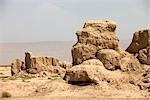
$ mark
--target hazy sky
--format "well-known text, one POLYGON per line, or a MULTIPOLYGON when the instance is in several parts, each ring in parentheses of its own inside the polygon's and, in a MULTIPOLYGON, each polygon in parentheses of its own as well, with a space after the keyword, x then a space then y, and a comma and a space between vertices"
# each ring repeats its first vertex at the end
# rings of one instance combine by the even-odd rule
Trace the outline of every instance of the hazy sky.
POLYGON ((150 0, 0 0, 0 42, 26 42, 49 41, 69 41, 76 40, 75 32, 82 27, 85 21, 91 19, 111 19, 117 22, 117 34, 120 39, 120 40, 124 40, 131 39, 132 37, 133 32, 134 32, 147 27, 150 25, 150 0))

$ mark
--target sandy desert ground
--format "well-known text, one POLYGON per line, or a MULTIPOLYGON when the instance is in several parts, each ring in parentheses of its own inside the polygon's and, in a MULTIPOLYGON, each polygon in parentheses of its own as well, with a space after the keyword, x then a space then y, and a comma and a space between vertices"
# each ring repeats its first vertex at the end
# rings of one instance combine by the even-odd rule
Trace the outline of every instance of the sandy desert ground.
MULTIPOLYGON (((22 78, 14 79, 10 77, 8 78, 2 78, 1 76, 0 81, 0 95, 1 93, 6 91, 10 93, 12 97, 13 98, 1 98, 1 100, 39 100, 43 99, 44 100, 68 100, 85 100, 90 99, 88 100, 106 99, 110 99, 114 98, 118 99, 137 98, 149 98, 149 94, 150 95, 148 92, 139 90, 139 87, 137 87, 131 84, 111 84, 104 81, 105 82, 101 82, 101 84, 97 85, 92 84, 90 85, 81 86, 69 84, 65 81, 59 77, 54 77, 48 78, 50 77, 40 78, 22 78)), ((6 72, 5 75, 10 71, 9 68, 7 68, 2 72, 6 72)))

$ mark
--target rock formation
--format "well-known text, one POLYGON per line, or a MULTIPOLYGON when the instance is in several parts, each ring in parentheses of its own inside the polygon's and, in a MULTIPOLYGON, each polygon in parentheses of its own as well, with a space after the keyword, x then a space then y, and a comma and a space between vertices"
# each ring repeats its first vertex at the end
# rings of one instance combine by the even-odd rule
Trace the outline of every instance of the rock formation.
POLYGON ((127 56, 121 59, 120 62, 120 67, 121 71, 125 72, 129 72, 134 73, 135 72, 137 74, 141 73, 142 71, 143 73, 144 68, 143 67, 140 63, 137 58, 131 55, 127 55, 127 56))
POLYGON ((22 61, 19 59, 15 59, 11 64, 11 75, 14 76, 18 75, 19 71, 20 72, 24 65, 23 61, 22 61))
POLYGON ((48 70, 49 69, 48 66, 59 66, 59 60, 52 57, 48 57, 47 55, 47 57, 37 56, 32 56, 32 53, 28 52, 26 52, 25 55, 25 64, 27 69, 36 69, 38 73, 39 72, 43 70, 44 72, 44 70, 48 70))
POLYGON ((139 52, 139 50, 146 48, 148 46, 150 46, 150 29, 144 29, 146 30, 141 30, 137 32, 135 32, 131 43, 130 45, 126 50, 127 52, 132 53, 134 54, 139 52))
POLYGON ((78 65, 75 66, 70 69, 72 70, 68 70, 65 75, 64 79, 70 83, 72 84, 76 84, 80 85, 81 84, 88 84, 92 83, 97 84, 99 81, 101 69, 101 67, 104 68, 104 67, 101 61, 95 59, 91 59, 91 60, 84 61, 82 64, 78 65))
POLYGON ((55 58, 47 56, 33 56, 32 53, 28 52, 26 52, 25 55, 25 59, 26 71, 29 73, 34 74, 38 73, 42 71, 47 71, 53 73, 55 73, 62 76, 62 74, 63 76, 65 72, 65 68, 68 68, 72 66, 55 58))
POLYGON ((138 85, 141 90, 145 90, 149 92, 150 92, 150 68, 148 68, 142 75, 142 77, 137 81, 136 81, 135 85, 136 83, 137 87, 138 85))
POLYGON ((14 60, 11 66, 12 74, 12 76, 17 75, 19 75, 19 72, 24 71, 22 72, 27 72, 29 74, 39 74, 45 71, 46 72, 51 73, 48 75, 52 74, 56 74, 56 75, 64 77, 65 71, 65 70, 70 68, 71 66, 72 65, 64 61, 61 61, 55 58, 47 56, 33 56, 31 52, 26 52, 25 54, 25 66, 23 65, 24 63, 24 62, 23 62, 18 59, 14 60))
POLYGON ((110 76, 115 74, 117 79, 118 78, 117 74, 121 76, 123 75, 119 74, 122 72, 129 73, 131 73, 135 75, 141 73, 144 69, 139 62, 137 58, 133 55, 125 51, 119 47, 119 41, 115 33, 116 26, 115 22, 111 21, 104 20, 94 20, 90 21, 87 21, 82 29, 76 33, 78 38, 78 42, 73 46, 72 51, 73 65, 74 65, 71 69, 67 71, 64 79, 65 79, 69 82, 74 84, 77 83, 94 83, 96 84, 103 80, 111 79, 115 81, 117 80, 113 77, 110 76), (115 71, 119 70, 119 73, 117 72, 115 71))
POLYGON ((148 48, 142 49, 140 50, 137 57, 139 59, 140 63, 150 65, 150 46, 146 47, 148 48))
POLYGON ((82 30, 77 31, 76 36, 77 34, 78 42, 73 46, 72 50, 73 64, 73 65, 77 65, 81 63, 86 60, 96 58, 96 52, 102 49, 114 49, 118 48, 118 45, 119 41, 115 34, 116 25, 115 22, 108 20, 102 21, 104 20, 89 20, 91 21, 87 21, 84 26, 82 30))
POLYGON ((105 68, 109 70, 113 70, 120 69, 120 65, 121 55, 116 51, 112 49, 101 49, 103 50, 99 50, 97 53, 97 56, 96 57, 104 64, 105 68))
POLYGON ((137 53, 139 55, 137 57, 140 62, 140 63, 150 65, 150 29, 147 29, 143 30, 138 31, 140 32, 135 32, 133 38, 133 39, 129 47, 128 47, 126 51, 130 52, 128 53, 133 53, 133 54, 137 53))
POLYGON ((73 66, 70 70, 67 70, 64 78, 68 83, 78 85, 82 85, 97 84, 101 84, 103 82, 107 82, 104 84, 116 84, 121 85, 125 83, 129 83, 131 81, 136 82, 137 78, 139 77, 138 73, 135 74, 131 72, 132 73, 127 73, 129 72, 128 70, 126 74, 124 71, 124 74, 121 70, 111 71, 106 69, 101 61, 97 59, 89 59, 91 60, 87 60, 78 65, 73 66))
MULTIPOLYGON (((44 80, 48 82, 43 82, 39 81, 40 84, 37 84, 37 88, 31 93, 36 93, 30 96, 38 96, 37 94, 43 95, 53 93, 56 97, 56 92, 60 97, 60 95, 69 94, 68 91, 72 92, 71 96, 77 93, 81 95, 85 94, 85 96, 91 95, 98 96, 103 96, 102 92, 104 92, 104 96, 112 97, 117 94, 121 97, 120 93, 127 96, 125 97, 136 97, 140 94, 143 97, 149 97, 150 87, 150 29, 142 30, 134 33, 134 36, 132 42, 126 51, 119 47, 119 40, 115 34, 116 26, 115 22, 108 20, 91 20, 86 22, 81 30, 77 31, 76 35, 78 39, 77 43, 73 46, 71 51, 73 60, 72 62, 73 66, 69 63, 65 61, 61 61, 53 57, 47 56, 33 56, 31 52, 25 52, 25 61, 23 62, 18 59, 14 60, 11 65, 11 69, 12 75, 20 78, 20 74, 21 75, 27 76, 27 79, 35 75, 36 79, 31 81, 35 82, 31 84, 32 90, 36 87, 32 86, 37 81, 37 77, 44 78, 51 80, 51 81, 44 80), (88 84, 92 84, 92 85, 80 88, 79 86, 90 85, 88 84), (122 92, 115 92, 120 90, 122 92), (74 85, 80 85, 78 86, 72 86, 74 85)), ((22 77, 24 82, 25 77, 22 77)))
POLYGON ((140 64, 138 61, 134 56, 123 50, 119 47, 119 41, 115 33, 116 26, 115 22, 108 20, 110 21, 104 20, 93 20, 91 21, 87 21, 84 26, 81 30, 77 32, 78 40, 78 42, 73 46, 72 51, 73 65, 77 65, 82 63, 82 62, 87 60, 90 59, 99 59, 104 65, 106 69, 114 71, 115 70, 119 69, 123 71, 131 71, 137 70, 135 71, 142 69, 140 68, 140 64), (129 60, 131 61, 128 61, 129 60), (132 70, 133 69, 135 70, 132 70))
MULTIPOLYGON (((112 93, 117 90, 122 90, 123 96, 126 90, 130 95, 129 91, 134 94, 135 90, 138 93, 142 92, 146 92, 149 97, 150 87, 150 33, 150 29, 142 30, 134 33, 134 36, 132 42, 126 51, 119 47, 119 40, 115 34, 116 26, 115 22, 108 20, 91 20, 86 22, 83 28, 76 33, 78 39, 77 43, 73 46, 71 51, 73 60, 72 62, 73 66, 65 61, 61 61, 53 57, 47 56, 33 56, 31 52, 25 52, 25 63, 18 59, 14 60, 11 65, 11 71, 13 76, 18 76, 22 74, 25 75, 32 75, 36 77, 45 78, 53 80, 58 76, 60 78, 56 81, 61 81, 63 84, 67 85, 66 90, 70 89, 69 92, 72 91, 72 86, 73 85, 84 85, 95 84, 90 86, 84 87, 81 89, 82 93, 88 93, 91 91, 95 93, 94 89, 99 90, 98 95, 101 90, 101 92, 106 91, 106 95, 108 96, 108 93, 112 93), (89 91, 82 90, 88 87, 89 91), (68 85, 66 82, 70 83, 72 85, 68 85), (111 92, 107 91, 111 88, 111 92)), ((61 86, 60 82, 54 85, 49 87, 49 82, 45 85, 38 85, 38 88, 40 88, 40 92, 38 89, 33 92, 36 93, 42 93, 41 91, 46 91, 50 89, 55 85, 54 92, 58 84, 61 87, 60 91, 64 93, 64 86, 61 86)), ((77 87, 77 92, 80 91, 78 86, 77 87)), ((73 86, 73 94, 75 93, 74 90, 75 89, 73 86)), ((51 83, 56 82, 51 80, 51 83)))

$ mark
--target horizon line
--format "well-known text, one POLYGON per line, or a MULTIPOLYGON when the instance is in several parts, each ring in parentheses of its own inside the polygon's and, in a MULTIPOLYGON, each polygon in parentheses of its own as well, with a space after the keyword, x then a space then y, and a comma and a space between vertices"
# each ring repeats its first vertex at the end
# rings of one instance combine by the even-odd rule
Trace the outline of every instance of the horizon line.
POLYGON ((5 44, 10 43, 39 43, 44 42, 42 43, 47 42, 73 42, 77 40, 69 40, 63 41, 65 40, 58 40, 60 41, 54 40, 56 41, 32 41, 26 42, 28 41, 22 42, 17 42, 19 41, 15 42, 0 42, 1 44, 4 43, 4 44, 7 43, 5 44))

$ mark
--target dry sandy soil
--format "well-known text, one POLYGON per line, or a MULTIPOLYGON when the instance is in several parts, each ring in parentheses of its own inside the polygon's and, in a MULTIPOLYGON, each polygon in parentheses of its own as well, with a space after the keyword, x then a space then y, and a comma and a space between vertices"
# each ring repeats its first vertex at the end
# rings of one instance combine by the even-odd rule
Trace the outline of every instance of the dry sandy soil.
POLYGON ((11 69, 10 65, 0 65, 0 77, 5 76, 11 76, 11 69))
MULTIPOLYGON (((0 98, 0 100, 44 100, 52 100, 50 99, 57 100, 81 100, 85 100, 89 99, 90 100, 105 99, 118 98, 116 99, 123 98, 148 98, 150 97, 148 92, 140 90, 138 86, 135 86, 131 84, 112 84, 105 81, 102 81, 99 85, 89 84, 91 85, 80 86, 69 84, 65 81, 62 79, 58 77, 51 77, 50 79, 46 78, 20 78, 16 79, 10 78, 5 78, 1 76, 0 81, 0 97, 2 94, 2 92, 8 92, 10 93, 12 97, 10 98, 0 98)), ((8 68, 4 69, 3 67, 3 74, 7 76, 9 75, 7 75, 10 71, 10 69, 8 68)))
POLYGON ((108 83, 104 82, 103 82, 99 85, 92 85, 82 86, 72 85, 67 83, 63 80, 58 78, 52 79, 42 79, 32 78, 34 79, 22 80, 24 79, 11 80, 7 80, 5 79, 0 81, 0 94, 5 91, 9 92, 12 96, 12 98, 10 99, 3 99, 6 100, 25 100, 23 99, 32 100, 42 100, 40 99, 46 100, 51 99, 58 100, 62 99, 63 100, 71 100, 69 99, 77 100, 80 98, 81 100, 92 99, 90 100, 101 98, 146 98, 144 97, 148 98, 149 96, 147 92, 139 90, 141 91, 139 93, 138 89, 140 88, 134 86, 130 84, 122 84, 122 86, 112 85, 108 83))

